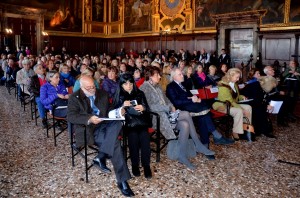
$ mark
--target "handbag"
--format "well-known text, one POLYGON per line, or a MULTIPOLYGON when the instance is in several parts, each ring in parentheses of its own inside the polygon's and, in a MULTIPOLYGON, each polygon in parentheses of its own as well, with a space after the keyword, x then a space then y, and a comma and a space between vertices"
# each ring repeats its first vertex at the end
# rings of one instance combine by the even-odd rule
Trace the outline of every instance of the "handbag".
POLYGON ((168 118, 171 124, 176 124, 179 116, 180 110, 176 110, 175 112, 171 112, 167 113, 168 118))
POLYGON ((131 107, 125 109, 126 113, 125 114, 125 126, 130 127, 151 127, 152 123, 151 121, 150 114, 147 112, 145 112, 141 113, 135 110, 131 107))
POLYGON ((254 135, 255 133, 253 125, 251 125, 249 119, 246 117, 243 118, 244 120, 243 126, 244 134, 247 136, 244 138, 250 142, 255 141, 255 137, 254 135))
MULTIPOLYGON (((176 138, 176 140, 170 140, 167 145, 167 157, 172 160, 177 160, 180 152, 183 152, 179 150, 180 144, 179 146, 179 142, 176 138)), ((187 158, 191 158, 196 156, 196 150, 195 145, 192 139, 188 139, 187 147, 186 152, 187 158)))

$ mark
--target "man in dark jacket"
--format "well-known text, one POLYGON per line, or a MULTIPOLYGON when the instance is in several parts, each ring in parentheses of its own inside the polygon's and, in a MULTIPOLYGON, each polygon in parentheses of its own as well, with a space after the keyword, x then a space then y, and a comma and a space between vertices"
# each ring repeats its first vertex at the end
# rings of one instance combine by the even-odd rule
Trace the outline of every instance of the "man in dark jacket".
POLYGON ((84 125, 87 127, 88 144, 95 142, 99 149, 97 157, 94 159, 94 163, 102 172, 109 173, 112 171, 106 166, 106 159, 110 159, 113 165, 116 176, 118 188, 121 190, 122 194, 129 197, 134 195, 127 182, 127 180, 131 178, 127 165, 122 154, 122 150, 118 136, 122 126, 121 121, 103 121, 102 117, 107 117, 109 108, 109 103, 108 94, 104 91, 96 89, 92 78, 84 75, 80 80, 80 89, 72 94, 69 99, 68 108, 68 116, 67 114, 68 121, 74 124, 76 142, 77 146, 82 146, 84 125))
POLYGON ((209 133, 212 133, 214 137, 214 144, 232 144, 234 141, 231 139, 224 138, 216 129, 212 121, 210 114, 209 115, 210 110, 206 103, 196 96, 194 96, 189 92, 185 90, 181 83, 185 80, 181 70, 178 68, 174 68, 171 72, 171 78, 172 82, 167 86, 166 93, 167 96, 176 108, 177 109, 188 111, 192 113, 194 117, 196 122, 196 126, 198 125, 200 132, 201 142, 205 145, 209 145, 209 133))

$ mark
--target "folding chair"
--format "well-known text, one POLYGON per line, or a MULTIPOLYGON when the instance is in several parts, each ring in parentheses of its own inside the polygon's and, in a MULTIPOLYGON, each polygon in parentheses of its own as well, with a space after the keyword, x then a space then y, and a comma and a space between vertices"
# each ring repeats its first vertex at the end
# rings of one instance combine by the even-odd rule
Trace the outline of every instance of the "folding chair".
MULTIPOLYGON (((54 142, 54 146, 57 146, 57 142, 56 138, 68 128, 67 121, 68 120, 64 117, 60 117, 54 116, 55 112, 59 107, 52 106, 52 112, 48 111, 46 114, 46 119, 49 121, 51 121, 51 125, 49 125, 46 127, 47 137, 49 137, 49 131, 52 127, 53 129, 53 134, 54 142), (56 126, 60 126, 59 132, 57 134, 56 130, 56 126), (48 120, 48 116, 50 117, 48 120)), ((66 106, 65 108, 67 108, 66 106)))
POLYGON ((98 148, 97 150, 96 146, 88 146, 87 143, 87 139, 86 135, 87 135, 86 131, 86 127, 85 125, 84 136, 84 146, 82 147, 77 147, 76 145, 75 136, 75 132, 73 126, 74 125, 70 122, 68 122, 68 134, 69 132, 71 150, 72 164, 73 168, 75 165, 75 156, 78 155, 79 155, 84 158, 85 170, 86 183, 88 183, 88 173, 89 169, 93 166, 93 163, 88 164, 88 156, 92 155, 96 155, 98 152, 98 148), (90 151, 87 150, 90 149, 90 151))
POLYGON ((8 74, 6 74, 6 76, 5 85, 7 89, 9 94, 11 95, 11 91, 14 90, 15 90, 15 96, 17 99, 18 101, 17 92, 18 94, 17 89, 17 84, 16 84, 14 79, 8 74))
POLYGON ((24 84, 19 84, 17 89, 18 89, 18 95, 20 98, 21 107, 23 107, 24 112, 26 108, 26 104, 27 106, 30 102, 31 104, 32 97, 24 92, 25 86, 24 84))
POLYGON ((35 95, 32 100, 30 100, 31 118, 33 120, 35 120, 35 124, 37 127, 37 118, 39 118, 39 115, 36 113, 38 112, 37 105, 35 99, 35 95))

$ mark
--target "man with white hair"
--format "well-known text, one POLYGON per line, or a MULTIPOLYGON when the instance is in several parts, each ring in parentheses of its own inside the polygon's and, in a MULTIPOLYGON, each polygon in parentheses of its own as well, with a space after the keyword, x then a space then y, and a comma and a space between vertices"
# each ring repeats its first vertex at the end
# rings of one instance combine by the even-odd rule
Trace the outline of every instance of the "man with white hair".
POLYGON ((195 125, 199 127, 201 141, 203 144, 208 146, 209 142, 209 133, 213 134, 215 144, 221 144, 226 145, 234 143, 234 140, 223 137, 216 129, 211 118, 210 113, 209 115, 210 110, 206 103, 196 96, 192 94, 185 89, 181 83, 184 81, 184 77, 180 68, 173 68, 171 72, 171 78, 172 82, 168 84, 166 91, 166 95, 177 109, 183 110, 192 113, 195 119, 195 125))
POLYGON ((76 142, 76 146, 79 147, 83 145, 83 133, 86 125, 88 145, 95 143, 98 147, 98 155, 93 161, 95 166, 105 173, 110 173, 111 171, 106 165, 106 160, 110 159, 113 165, 118 187, 121 191, 123 195, 129 197, 134 195, 127 182, 131 177, 121 149, 120 141, 118 138, 120 132, 122 128, 122 121, 105 121, 100 118, 107 117, 109 109, 109 98, 106 92, 95 87, 93 78, 88 76, 82 76, 80 80, 80 89, 72 94, 69 99, 68 106, 68 113, 67 115, 68 121, 74 124, 76 142))

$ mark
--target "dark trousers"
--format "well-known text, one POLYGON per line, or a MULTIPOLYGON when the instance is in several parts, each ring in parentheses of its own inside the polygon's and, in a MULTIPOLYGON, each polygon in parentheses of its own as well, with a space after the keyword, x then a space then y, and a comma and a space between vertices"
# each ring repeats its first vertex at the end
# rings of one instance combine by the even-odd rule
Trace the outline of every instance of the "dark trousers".
POLYGON ((203 144, 209 144, 209 134, 215 130, 216 129, 213 123, 210 113, 205 114, 207 115, 197 116, 193 118, 194 122, 196 125, 198 129, 198 131, 200 135, 200 139, 203 144))
POLYGON ((151 152, 150 147, 150 137, 147 128, 143 127, 139 128, 133 127, 131 128, 127 128, 126 127, 125 132, 128 137, 128 144, 130 155, 131 162, 133 166, 139 166, 139 150, 141 150, 141 160, 142 166, 149 166, 150 164, 150 156, 151 152))
POLYGON ((105 121, 95 128, 94 137, 95 142, 99 149, 99 152, 98 157, 102 157, 104 153, 111 160, 114 170, 116 176, 117 182, 122 182, 127 180, 131 178, 127 165, 124 159, 121 147, 120 142, 118 139, 118 137, 122 127, 122 123, 119 121, 109 121, 105 122, 105 121))

